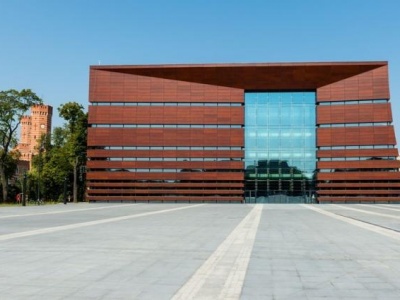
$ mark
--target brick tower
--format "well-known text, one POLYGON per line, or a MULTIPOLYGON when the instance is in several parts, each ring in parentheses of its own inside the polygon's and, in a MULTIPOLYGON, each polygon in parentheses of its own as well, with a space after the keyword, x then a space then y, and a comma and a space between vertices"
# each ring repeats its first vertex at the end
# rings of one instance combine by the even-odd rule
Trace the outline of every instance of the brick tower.
POLYGON ((53 110, 52 106, 44 105, 36 105, 31 108, 31 114, 27 116, 22 117, 21 122, 21 133, 20 142, 17 147, 21 154, 20 160, 25 161, 31 162, 33 156, 38 153, 37 145, 40 138, 43 134, 47 134, 51 133, 52 123, 51 124, 53 110))

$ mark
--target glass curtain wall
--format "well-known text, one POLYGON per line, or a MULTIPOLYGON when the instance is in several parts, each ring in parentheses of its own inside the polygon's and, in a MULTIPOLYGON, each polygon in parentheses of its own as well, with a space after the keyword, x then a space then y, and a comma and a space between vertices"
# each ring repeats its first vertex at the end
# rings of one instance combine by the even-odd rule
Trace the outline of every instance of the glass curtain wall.
POLYGON ((314 175, 316 167, 316 97, 315 92, 245 92, 245 196, 247 202, 309 203, 314 201, 314 175))

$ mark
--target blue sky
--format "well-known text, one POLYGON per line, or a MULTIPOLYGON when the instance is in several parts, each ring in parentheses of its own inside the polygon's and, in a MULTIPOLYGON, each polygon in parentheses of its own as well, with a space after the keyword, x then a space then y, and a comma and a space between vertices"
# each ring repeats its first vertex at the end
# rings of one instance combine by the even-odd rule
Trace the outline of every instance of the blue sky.
POLYGON ((393 115, 399 141, 400 133, 400 0, 275 0, 116 0, 112 1, 94 0, 0 0, 0 38, 0 90, 30 88, 55 108, 53 126, 60 126, 63 121, 58 117, 57 106, 68 101, 77 101, 87 108, 88 102, 88 74, 90 65, 125 64, 208 63, 243 62, 297 62, 320 61, 389 61, 389 70, 393 115))

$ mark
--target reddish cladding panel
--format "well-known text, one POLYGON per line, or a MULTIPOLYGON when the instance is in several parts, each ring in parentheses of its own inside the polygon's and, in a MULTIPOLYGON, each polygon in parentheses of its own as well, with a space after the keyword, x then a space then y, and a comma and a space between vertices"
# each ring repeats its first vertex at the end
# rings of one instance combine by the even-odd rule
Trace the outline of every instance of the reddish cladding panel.
POLYGON ((317 91, 317 101, 336 101, 351 100, 374 99, 389 99, 390 97, 389 93, 388 74, 388 66, 386 65, 375 69, 329 84, 318 88, 317 91))
POLYGON ((362 160, 360 161, 345 161, 323 162, 317 162, 317 169, 382 169, 387 168, 400 169, 400 161, 394 160, 362 160))
POLYGON ((211 188, 225 188, 229 185, 229 188, 236 188, 240 190, 244 186, 243 182, 232 182, 228 183, 215 181, 217 182, 188 182, 190 183, 180 182, 92 182, 88 181, 88 186, 95 188, 99 188, 125 187, 134 188, 132 187, 144 188, 169 188, 173 189, 186 188, 198 189, 211 188))
POLYGON ((342 157, 379 157, 388 156, 397 157, 398 155, 398 150, 399 149, 395 148, 387 149, 362 149, 340 150, 321 150, 317 151, 317 157, 319 158, 342 157))
POLYGON ((142 106, 134 107, 112 106, 114 107, 102 106, 89 106, 89 123, 108 124, 205 124, 244 124, 244 118, 243 107, 214 107, 164 107, 152 106, 146 107, 142 106))
POLYGON ((351 105, 320 106, 317 106, 317 124, 345 123, 378 122, 391 122, 392 120, 391 108, 389 102, 384 104, 373 104, 351 105))
POLYGON ((202 181, 207 180, 220 181, 227 180, 240 181, 244 180, 244 176, 243 172, 189 172, 167 173, 137 172, 98 172, 95 171, 87 173, 87 179, 90 180, 169 180, 202 181))
POLYGON ((225 202, 229 203, 234 202, 238 202, 243 203, 243 196, 207 196, 209 197, 201 196, 157 196, 152 195, 148 196, 141 195, 139 196, 117 196, 119 197, 111 196, 94 196, 88 195, 87 198, 88 201, 118 201, 118 202, 122 201, 149 202, 153 201, 162 202, 173 202, 177 203, 182 202, 225 202))
POLYGON ((348 189, 344 191, 338 190, 323 190, 317 191, 318 195, 333 195, 331 196, 338 195, 344 195, 342 194, 349 195, 377 195, 389 195, 398 194, 400 191, 398 190, 377 190, 369 189, 359 190, 361 189, 353 190, 348 190, 348 189))
POLYGON ((102 169, 106 168, 119 169, 149 168, 160 169, 188 169, 186 170, 195 169, 203 170, 212 169, 221 169, 242 170, 244 167, 243 162, 237 161, 216 161, 212 162, 194 161, 196 162, 190 161, 106 161, 97 160, 93 161, 88 161, 86 166, 92 170, 97 168, 102 169))
POLYGON ((89 97, 91 102, 95 101, 112 102, 154 102, 167 102, 171 101, 176 102, 243 102, 243 89, 223 87, 219 86, 159 78, 129 74, 91 69, 91 81, 89 97))
MULTIPOLYGON (((109 101, 113 99, 113 87, 110 86, 113 81, 99 72, 108 73, 109 77, 121 78, 114 74, 124 75, 123 84, 123 93, 133 101, 144 98, 150 100, 164 98, 160 101, 180 101, 180 99, 191 97, 204 99, 217 97, 221 101, 238 97, 238 101, 243 101, 243 90, 308 90, 320 88, 318 92, 318 99, 329 98, 338 91, 344 95, 356 91, 361 99, 373 95, 372 99, 384 93, 388 94, 387 69, 387 62, 350 62, 348 63, 298 63, 276 64, 185 65, 137 66, 92 66, 90 76, 90 101, 109 101), (338 89, 330 87, 335 84, 343 84, 338 89), (214 87, 212 88, 200 88, 201 85, 214 87), (369 93, 365 97, 361 93, 369 93), (216 93, 214 88, 219 87, 216 93), (160 92, 161 88, 163 92, 162 97, 160 92), (345 83, 347 78, 350 83, 345 83), (159 83, 162 78, 163 84, 159 83)), ((338 98, 344 98, 339 93, 338 98)))
POLYGON ((332 180, 337 180, 341 181, 348 180, 400 180, 400 172, 362 172, 343 172, 321 173, 317 173, 317 180, 325 181, 332 180))
POLYGON ((193 150, 189 151, 185 150, 114 150, 92 149, 88 149, 87 156, 90 158, 109 158, 113 157, 122 158, 140 157, 167 158, 183 157, 220 158, 240 158, 244 157, 244 151, 238 150, 193 150))
POLYGON ((377 127, 363 127, 331 128, 317 128, 317 147, 330 146, 355 145, 396 145, 396 141, 393 126, 381 126, 377 127))
POLYGON ((223 181, 207 182, 200 182, 202 181, 194 182, 161 182, 139 181, 128 181, 124 182, 114 181, 109 182, 89 182, 92 188, 103 188, 126 187, 132 188, 134 187, 146 189, 153 188, 168 188, 174 189, 185 188, 202 189, 207 187, 210 188, 217 188, 215 187, 225 188, 228 186, 231 188, 236 188, 241 189, 244 185, 241 181, 227 183, 223 181))
MULTIPOLYGON (((91 73, 90 97, 91 101, 120 101, 201 102, 243 102, 243 90, 257 87, 263 89, 284 89, 285 85, 292 89, 312 89, 324 86, 318 90, 318 100, 328 99, 332 101, 388 98, 388 85, 386 64, 348 65, 305 64, 268 67, 264 70, 254 66, 247 68, 214 68, 222 72, 215 72, 207 68, 154 68, 125 71, 110 69, 106 71, 97 70, 91 73)), ((95 138, 88 138, 94 145, 103 146, 111 140, 110 146, 169 146, 222 146, 243 145, 243 131, 209 130, 184 130, 142 129, 135 131, 111 131, 107 133, 95 130, 95 138), (121 142, 116 142, 111 134, 118 135, 121 142)), ((97 122, 125 124, 131 122, 146 124, 157 124, 149 122, 156 119, 163 124, 175 124, 179 121, 184 124, 231 124, 235 117, 243 121, 243 109, 237 111, 233 117, 232 111, 222 110, 218 107, 208 112, 203 108, 183 112, 175 107, 166 112, 158 108, 152 109, 146 108, 142 111, 120 113, 115 111, 113 115, 101 108, 96 112, 97 122)), ((242 184, 243 172, 234 173, 230 172, 192 172, 171 174, 157 173, 147 173, 111 172, 116 174, 103 173, 101 180, 105 177, 111 180, 157 180, 198 181, 237 180, 242 184)), ((326 118, 320 122, 332 123, 361 122, 382 122, 391 120, 390 109, 369 109, 365 107, 342 111, 338 108, 328 111, 320 111, 319 118, 326 118)), ((362 141, 367 145, 374 145, 386 144, 391 134, 377 127, 368 130, 364 128, 353 130, 348 128, 343 132, 345 144, 338 145, 351 145, 354 140, 362 141)), ((146 162, 123 164, 113 162, 110 166, 128 167, 133 166, 173 168, 179 164, 154 162, 150 165, 146 162)), ((335 143, 338 131, 319 131, 318 141, 326 142, 327 138, 335 143)), ((190 197, 189 190, 181 190, 182 196, 174 199, 205 200, 204 195, 190 197)), ((196 162, 186 165, 190 168, 204 168, 204 162, 196 162)), ((242 164, 235 161, 236 165, 226 164, 227 169, 242 168, 242 164)), ((152 151, 138 152, 147 157, 154 157, 152 151)), ((207 164, 207 169, 221 165, 212 162, 207 164)), ((140 197, 154 200, 154 196, 145 194, 140 197)), ((106 166, 101 161, 91 166, 106 166)), ((380 173, 373 178, 385 180, 380 173)), ((158 200, 173 199, 164 195, 158 200)), ((117 191, 104 189, 105 194, 117 191)), ((165 151, 162 155, 177 155, 165 151)), ((368 161, 363 167, 373 167, 368 161)), ((210 190, 205 190, 203 194, 214 193, 210 190)), ((91 171, 87 178, 94 176, 91 171)), ((351 167, 361 167, 352 163, 351 167)), ((338 164, 329 164, 329 166, 338 166, 338 164)), ((358 180, 369 180, 364 177, 358 180)), ((192 156, 193 151, 188 152, 192 156)))
POLYGON ((188 129, 177 129, 135 128, 88 128, 88 146, 176 146, 238 146, 243 147, 244 143, 244 133, 242 128, 234 129, 198 129, 194 128, 188 129))
POLYGON ((389 182, 391 183, 385 182, 363 182, 359 183, 351 182, 347 182, 343 183, 339 182, 339 183, 335 182, 323 183, 325 182, 321 182, 317 183, 317 188, 336 188, 340 187, 346 189, 363 187, 361 188, 374 188, 381 187, 388 188, 400 188, 400 182, 389 182))
POLYGON ((121 190, 122 189, 115 189, 109 188, 111 189, 100 189, 92 190, 91 193, 93 195, 112 194, 117 195, 115 194, 124 195, 131 194, 142 195, 146 195, 150 193, 153 195, 159 194, 160 195, 169 195, 167 194, 180 195, 187 194, 191 195, 195 194, 199 195, 216 195, 216 193, 221 196, 226 195, 240 195, 244 193, 240 189, 236 190, 224 189, 218 189, 218 191, 214 190, 207 190, 181 189, 177 190, 165 189, 160 189, 152 188, 151 190, 145 189, 139 189, 129 188, 121 190))
POLYGON ((90 74, 89 95, 89 101, 96 98, 97 94, 101 94, 104 98, 108 99, 109 97, 110 92, 109 85, 111 73, 107 71, 90 69, 90 74))
POLYGON ((383 66, 387 66, 387 62, 342 62, 334 63, 330 62, 326 63, 280 63, 270 64, 266 63, 252 64, 235 64, 167 65, 137 66, 128 65, 122 66, 92 66, 91 69, 108 71, 117 73, 143 76, 147 78, 162 78, 184 82, 194 82, 203 84, 228 87, 246 90, 310 90, 349 78, 383 66))

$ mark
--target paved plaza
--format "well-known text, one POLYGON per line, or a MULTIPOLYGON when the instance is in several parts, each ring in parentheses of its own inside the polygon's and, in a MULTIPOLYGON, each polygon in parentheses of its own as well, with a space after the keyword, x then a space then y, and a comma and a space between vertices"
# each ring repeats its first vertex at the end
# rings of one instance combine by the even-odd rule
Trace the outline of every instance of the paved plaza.
POLYGON ((0 299, 233 299, 371 299, 400 300, 400 205, 364 205, 240 204, 147 204, 91 203, 0 208, 0 299))

